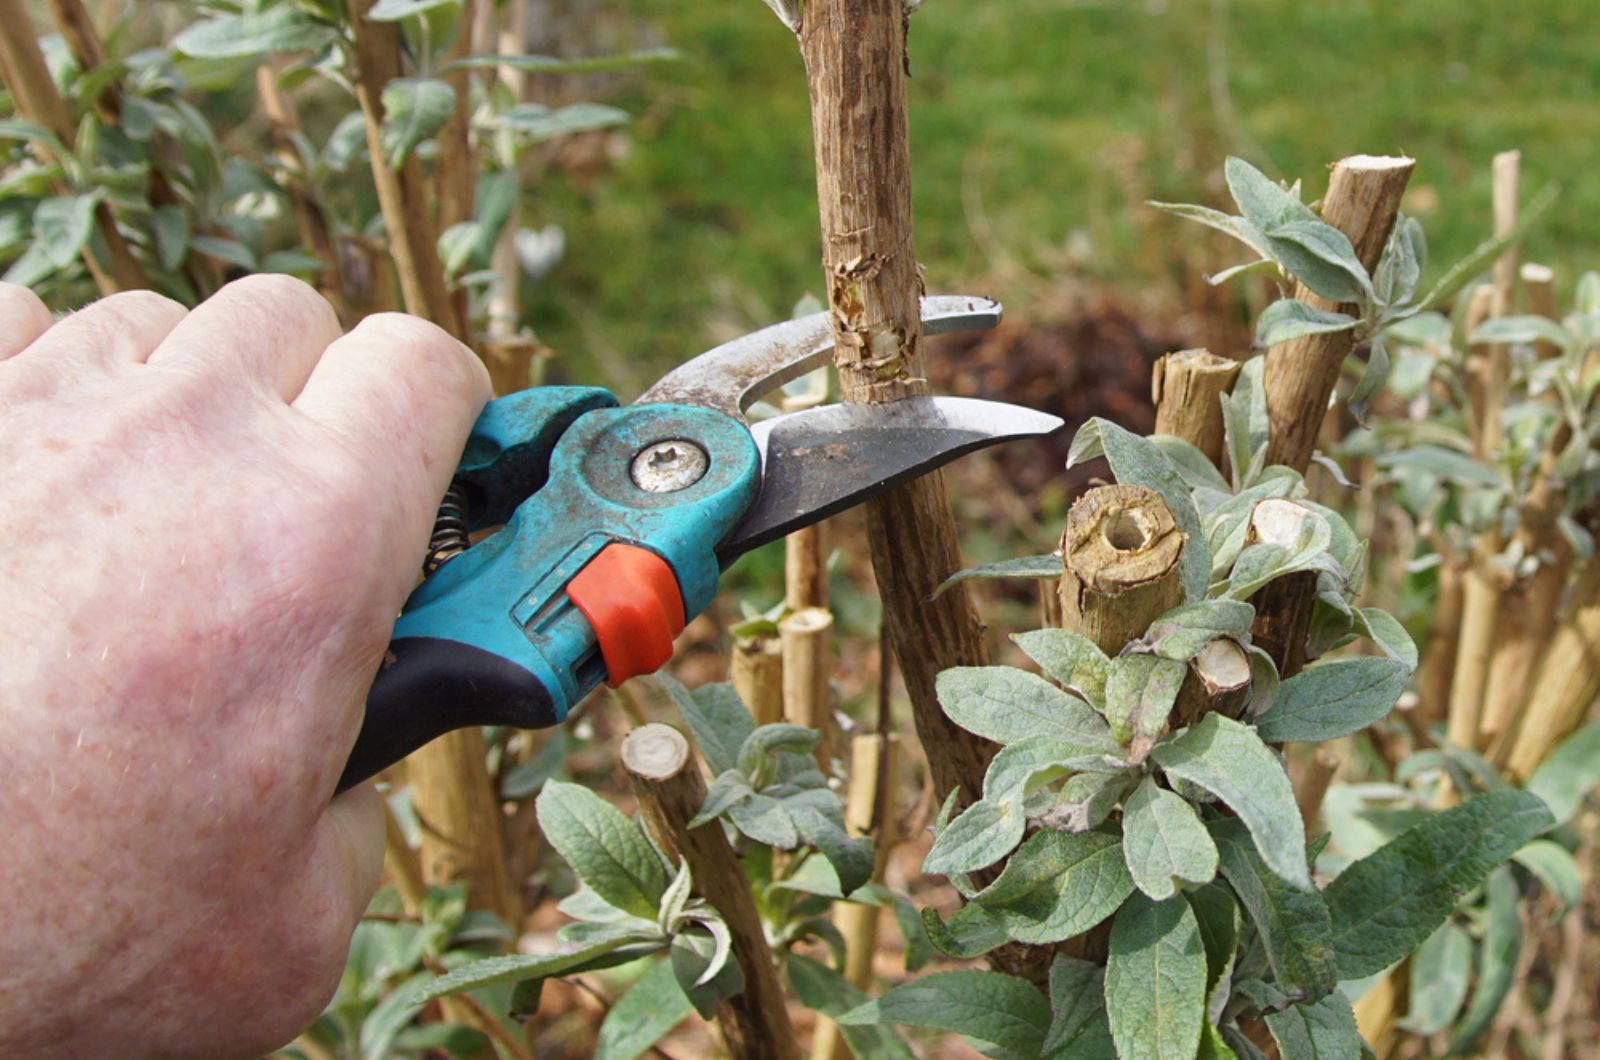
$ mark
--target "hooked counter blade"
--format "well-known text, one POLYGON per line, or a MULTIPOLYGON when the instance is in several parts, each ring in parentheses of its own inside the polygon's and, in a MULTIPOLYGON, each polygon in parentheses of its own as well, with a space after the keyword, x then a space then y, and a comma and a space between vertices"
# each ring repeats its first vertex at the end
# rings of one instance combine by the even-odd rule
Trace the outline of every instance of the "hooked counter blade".
POLYGON ((921 397, 874 405, 829 405, 760 421, 750 428, 763 456, 763 486, 754 507, 716 550, 724 566, 743 553, 949 463, 961 455, 1005 441, 1047 435, 1065 426, 1060 418, 1010 404, 971 398, 921 397))
MULTIPOLYGON (((829 362, 835 344, 829 314, 821 312, 770 326, 735 339, 698 356, 669 372, 637 399, 634 404, 670 403, 691 405, 718 410, 738 419, 759 396, 829 362)), ((977 296, 931 296, 922 298, 920 304, 924 333, 935 334, 994 327, 1001 317, 1000 303, 977 296)))

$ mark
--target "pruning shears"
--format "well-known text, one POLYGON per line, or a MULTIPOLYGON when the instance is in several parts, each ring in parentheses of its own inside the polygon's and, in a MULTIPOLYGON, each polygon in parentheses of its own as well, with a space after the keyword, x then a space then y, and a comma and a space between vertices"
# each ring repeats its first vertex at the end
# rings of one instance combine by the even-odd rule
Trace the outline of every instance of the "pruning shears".
MULTIPOLYGON (((912 398, 876 405, 827 405, 749 423, 744 413, 764 393, 829 362, 833 341, 827 313, 819 313, 772 326, 723 344, 675 368, 627 407, 602 388, 556 386, 532 389, 489 402, 471 433, 439 517, 425 577, 407 600, 368 698, 363 725, 339 785, 340 791, 365 780, 443 732, 479 724, 535 728, 557 725, 596 686, 655 671, 672 657, 674 637, 712 601, 721 572, 744 553, 983 447, 1011 439, 1046 435, 1064 426, 1057 417, 997 402, 945 397, 912 398), (501 530, 468 546, 467 533, 499 526, 501 530)), ((924 331, 941 333, 995 326, 1002 308, 987 298, 959 296, 922 299, 924 331)))

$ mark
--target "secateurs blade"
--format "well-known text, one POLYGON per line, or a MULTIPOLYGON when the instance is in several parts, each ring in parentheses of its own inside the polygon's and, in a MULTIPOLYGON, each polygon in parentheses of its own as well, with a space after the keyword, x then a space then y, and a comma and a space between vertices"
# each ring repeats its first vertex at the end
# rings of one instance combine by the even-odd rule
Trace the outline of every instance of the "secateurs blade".
MULTIPOLYGON (((339 785, 340 790, 366 779, 434 737, 456 728, 489 724, 533 728, 557 724, 594 687, 656 670, 668 660, 686 621, 711 603, 721 571, 741 554, 989 444, 1054 432, 1064 424, 1056 417, 996 402, 936 397, 857 406, 824 406, 749 424, 744 413, 762 394, 829 362, 833 337, 826 313, 768 327, 710 350, 667 374, 630 406, 598 388, 543 387, 492 401, 473 428, 441 516, 426 576, 407 601, 367 700, 365 721, 339 785), (468 547, 466 532, 498 527, 498 531, 468 547)), ((999 320, 999 304, 973 297, 934 297, 922 300, 924 329, 931 334, 992 326, 999 320)))

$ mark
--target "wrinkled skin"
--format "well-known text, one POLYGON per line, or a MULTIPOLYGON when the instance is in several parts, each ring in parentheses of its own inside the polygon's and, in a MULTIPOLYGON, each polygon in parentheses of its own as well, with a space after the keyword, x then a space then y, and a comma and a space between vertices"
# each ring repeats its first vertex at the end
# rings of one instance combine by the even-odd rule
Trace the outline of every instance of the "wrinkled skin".
POLYGON ((149 292, 115 295, 56 322, 25 289, 0 286, 0 677, 0 1057, 253 1056, 283 1044, 311 1022, 336 987, 352 930, 375 885, 382 861, 382 807, 370 786, 331 798, 392 622, 417 572, 436 506, 489 386, 478 360, 436 327, 398 314, 372 317, 343 337, 326 302, 298 280, 263 275, 232 284, 192 312, 149 292))

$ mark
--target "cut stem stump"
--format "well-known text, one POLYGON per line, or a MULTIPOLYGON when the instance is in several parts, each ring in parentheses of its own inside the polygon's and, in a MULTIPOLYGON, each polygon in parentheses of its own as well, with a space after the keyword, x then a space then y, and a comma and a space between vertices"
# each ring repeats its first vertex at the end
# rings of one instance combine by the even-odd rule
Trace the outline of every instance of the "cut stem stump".
POLYGON ((705 801, 706 787, 686 738, 673 727, 654 722, 631 731, 622 744, 621 759, 650 834, 668 857, 689 865, 695 891, 722 914, 731 934, 733 955, 745 975, 744 991, 718 1004, 718 1016, 730 1053, 738 1060, 798 1060, 800 1053, 788 1015, 775 963, 742 868, 719 823, 714 820, 691 830, 688 825, 705 801))
POLYGON ((1231 391, 1242 367, 1240 362, 1214 354, 1204 349, 1188 349, 1165 355, 1155 363, 1152 378, 1152 393, 1157 411, 1154 433, 1174 436, 1190 442, 1210 459, 1219 469, 1223 467, 1224 445, 1224 427, 1220 397, 1231 391))
POLYGON ((783 717, 783 658, 780 638, 767 636, 740 637, 735 641, 730 658, 730 679, 739 697, 751 711, 758 726, 777 722, 783 717))
MULTIPOLYGON (((1267 350, 1264 377, 1271 434, 1266 464, 1284 464, 1302 472, 1307 468, 1324 415, 1343 364, 1352 347, 1351 336, 1346 332, 1310 336, 1275 346, 1267 350)), ((1335 162, 1321 210, 1322 220, 1343 232, 1350 240, 1361 263, 1371 272, 1375 267, 1396 218, 1400 200, 1415 164, 1411 158, 1358 155, 1335 162)), ((1294 299, 1323 310, 1335 310, 1341 307, 1297 284, 1294 299)))
MULTIPOLYGON (((842 398, 847 402, 879 402, 925 393, 919 298, 924 287, 914 253, 906 97, 906 9, 901 0, 811 0, 806 4, 799 42, 809 81, 824 265, 842 398)), ((934 678, 947 667, 988 663, 982 628, 963 585, 932 598, 937 585, 962 566, 958 538, 941 475, 933 473, 872 500, 866 506, 869 546, 883 604, 885 631, 901 665, 918 732, 937 792, 962 789, 964 801, 976 797, 994 747, 950 722, 938 705, 934 678)))
POLYGON ((1064 627, 1093 640, 1107 655, 1114 656, 1129 642, 1143 635, 1153 620, 1182 601, 1178 562, 1185 541, 1165 503, 1154 491, 1135 485, 1111 485, 1089 490, 1070 509, 1062 543, 1063 569, 1060 591, 1064 627))
POLYGON ((824 775, 829 773, 833 747, 831 690, 828 681, 833 618, 831 613, 821 608, 808 608, 786 616, 779 624, 782 653, 782 692, 784 720, 817 731, 822 735, 814 755, 824 775))

